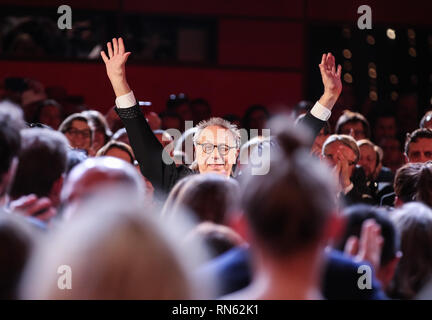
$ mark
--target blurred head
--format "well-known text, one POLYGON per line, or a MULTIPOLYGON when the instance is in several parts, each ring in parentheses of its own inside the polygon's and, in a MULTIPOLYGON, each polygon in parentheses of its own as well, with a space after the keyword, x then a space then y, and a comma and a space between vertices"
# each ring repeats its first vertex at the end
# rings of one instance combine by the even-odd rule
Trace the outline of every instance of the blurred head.
POLYGON ((380 141, 385 138, 396 138, 398 134, 398 130, 396 118, 394 114, 390 110, 388 113, 384 113, 377 116, 374 121, 373 131, 374 141, 380 141))
POLYGON ((27 268, 21 284, 21 299, 158 299, 187 299, 208 298, 205 288, 207 283, 197 286, 191 273, 200 254, 192 244, 183 249, 178 245, 181 241, 178 230, 183 230, 182 223, 177 222, 176 228, 155 218, 155 214, 134 197, 123 193, 116 193, 100 198, 94 198, 77 208, 80 212, 74 220, 59 226, 42 244, 35 253, 27 268), (58 283, 68 286, 67 271, 72 272, 72 290, 59 290, 58 283))
POLYGON ((34 128, 32 129, 25 129, 21 131, 22 143, 16 175, 10 190, 9 194, 12 199, 16 199, 33 193, 39 197, 49 197, 54 206, 58 206, 60 202, 59 197, 63 182, 63 175, 66 170, 68 143, 65 137, 59 132, 49 129, 34 128))
POLYGON ((405 161, 400 141, 395 138, 385 138, 379 141, 379 145, 383 151, 383 158, 382 162, 384 166, 389 167, 394 173, 405 161))
POLYGON ((432 130, 426 129, 418 129, 407 135, 405 145, 405 158, 406 162, 425 162, 432 159, 432 130))
POLYGON ((125 128, 121 128, 112 136, 112 140, 122 142, 127 144, 130 146, 129 138, 125 128))
POLYGON ((266 128, 266 123, 269 118, 270 115, 266 107, 261 105, 252 105, 246 110, 242 120, 243 124, 243 128, 244 128, 249 131, 249 130, 254 129, 258 129, 258 134, 262 134, 262 129, 266 128))
POLYGON ((414 297, 430 279, 432 275, 432 210, 426 206, 420 203, 412 202, 395 211, 391 216, 401 237, 401 250, 403 255, 397 267, 393 281, 388 291, 391 298, 402 299, 410 299, 414 297))
POLYGON ((419 176, 419 173, 423 166, 423 163, 408 163, 397 170, 394 181, 394 188, 396 197, 395 202, 395 206, 400 206, 404 204, 415 200, 416 195, 419 176))
MULTIPOLYGON (((180 94, 171 94, 167 102, 167 110, 175 113, 180 117, 182 122, 182 126, 183 126, 185 121, 192 121, 193 119, 193 115, 191 111, 191 109, 189 105, 189 101, 188 97, 184 94, 182 93, 178 93, 180 94)), ((162 129, 166 129, 163 126, 162 129)))
POLYGON ((360 238, 363 224, 366 220, 373 219, 381 228, 381 234, 384 240, 381 253, 380 265, 380 269, 376 271, 379 279, 385 288, 388 286, 393 277, 396 267, 401 255, 399 251, 399 242, 400 240, 393 223, 390 219, 389 214, 385 209, 362 204, 349 207, 344 210, 344 214, 346 218, 346 225, 345 232, 340 242, 336 247, 341 251, 343 251, 349 238, 352 237, 360 238))
POLYGON ((107 156, 108 156, 121 159, 133 165, 135 165, 135 158, 133 154, 132 148, 128 145, 124 143, 113 140, 109 142, 104 146, 97 152, 96 157, 107 156))
POLYGON ((418 173, 417 190, 415 196, 415 200, 423 203, 428 206, 432 208, 432 161, 426 161, 422 166, 418 173))
POLYGON ((168 111, 160 114, 161 124, 161 128, 162 130, 175 129, 182 131, 184 128, 184 123, 182 119, 179 115, 172 111, 168 111))
POLYGON ((33 121, 35 123, 41 123, 46 125, 50 127, 55 130, 57 130, 63 120, 63 110, 60 104, 53 100, 45 100, 41 102, 36 110, 33 121))
POLYGON ((101 190, 107 190, 119 187, 128 189, 131 194, 139 198, 145 196, 145 187, 142 178, 136 169, 131 164, 119 159, 111 157, 98 157, 96 158, 90 158, 77 165, 69 174, 62 189, 61 198, 63 206, 63 213, 66 219, 70 218, 73 211, 73 207, 75 203, 79 203, 101 190), (68 210, 70 206, 72 209, 68 210))
POLYGON ((195 148, 196 158, 193 168, 197 168, 200 173, 207 173, 211 172, 221 174, 226 176, 230 176, 232 172, 232 168, 236 161, 240 146, 241 139, 240 134, 237 128, 227 121, 220 118, 212 118, 207 121, 203 121, 196 126, 197 130, 193 139, 195 148))
MULTIPOLYGON (((8 108, 0 109, 0 199, 3 197, 13 179, 17 167, 18 155, 21 145, 21 141, 20 130, 23 128, 24 124, 22 117, 15 118, 12 113, 8 112, 8 108)), ((10 110, 15 110, 15 108, 10 108, 10 110)))
POLYGON ((93 125, 89 119, 84 115, 79 113, 75 113, 66 118, 59 127, 59 131, 65 135, 68 140, 71 147, 75 149, 80 149, 89 152, 92 145, 93 134, 94 130, 93 125))
POLYGON ((366 178, 370 181, 374 180, 378 174, 381 167, 381 156, 380 152, 379 147, 374 144, 370 141, 366 139, 356 141, 359 148, 360 154, 359 164, 363 169, 366 175, 366 178))
POLYGON ((68 149, 67 156, 66 174, 67 176, 74 167, 88 158, 85 152, 81 150, 75 149, 68 149))
POLYGON ((170 194, 163 210, 163 215, 175 214, 176 211, 182 208, 190 210, 198 221, 209 221, 219 224, 223 224, 227 223, 227 216, 238 208, 239 188, 237 181, 217 174, 208 174, 194 175, 190 177, 177 189, 172 190, 173 195, 170 194))
POLYGON ((241 200, 253 243, 262 254, 272 259, 294 258, 296 254, 304 251, 313 252, 319 247, 325 244, 330 233, 327 232, 336 211, 335 185, 330 170, 317 159, 310 156, 306 146, 303 128, 291 126, 285 122, 286 131, 277 134, 277 138, 280 148, 274 151, 271 158, 270 171, 265 175, 245 175, 241 185, 242 195, 241 200))
POLYGON ((193 100, 189 103, 193 116, 194 123, 199 123, 200 121, 207 120, 211 117, 211 108, 209 104, 206 100, 202 98, 198 98, 193 100))
POLYGON ((11 215, 6 213, 0 209, 0 241, 1 245, 0 256, 0 299, 5 300, 18 299, 18 285, 23 271, 30 257, 33 246, 34 236, 27 221, 25 221, 23 217, 16 215, 11 215))
POLYGON ((208 222, 203 222, 198 225, 189 233, 185 239, 185 243, 191 243, 195 242, 199 240, 203 241, 206 245, 210 252, 211 258, 219 256, 237 246, 242 244, 243 240, 240 235, 230 228, 226 226, 213 223, 206 221, 208 222))
POLYGON ((345 110, 343 114, 339 118, 337 122, 335 130, 336 134, 351 135, 355 140, 368 139, 370 138, 370 128, 369 123, 365 117, 361 114, 356 112, 348 111, 350 110, 345 110))

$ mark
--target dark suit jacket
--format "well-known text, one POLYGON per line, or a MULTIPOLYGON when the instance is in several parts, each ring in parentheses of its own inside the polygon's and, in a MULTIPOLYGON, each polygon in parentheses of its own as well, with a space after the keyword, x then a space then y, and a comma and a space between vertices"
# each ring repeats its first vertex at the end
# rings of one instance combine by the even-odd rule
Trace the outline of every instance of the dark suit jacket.
MULTIPOLYGON (((164 193, 169 193, 178 180, 195 172, 185 165, 177 166, 173 163, 169 165, 164 163, 162 156, 164 152, 163 147, 154 135, 139 106, 136 105, 129 108, 115 108, 116 111, 124 123, 133 151, 138 162, 142 173, 153 185, 155 189, 164 193)), ((325 122, 318 119, 308 113, 303 119, 303 123, 312 130, 314 136, 317 136, 325 122)), ((167 154, 163 158, 169 158, 167 154)))
MULTIPOLYGON (((327 262, 323 278, 322 289, 322 293, 325 298, 331 300, 376 300, 387 299, 381 288, 380 284, 373 274, 372 279, 372 289, 358 289, 357 283, 359 278, 362 274, 357 272, 361 264, 354 261, 340 252, 335 250, 330 250, 327 254, 327 262)), ((229 294, 242 289, 249 285, 251 281, 250 252, 248 248, 244 247, 237 247, 214 259, 204 266, 199 271, 199 275, 202 279, 215 277, 219 285, 219 295, 221 296, 229 294)))

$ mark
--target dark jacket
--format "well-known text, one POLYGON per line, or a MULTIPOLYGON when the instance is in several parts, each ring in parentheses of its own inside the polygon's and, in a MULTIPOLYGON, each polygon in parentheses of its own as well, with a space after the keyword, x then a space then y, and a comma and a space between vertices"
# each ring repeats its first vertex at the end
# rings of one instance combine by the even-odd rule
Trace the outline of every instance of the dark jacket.
MULTIPOLYGON (((155 189, 164 193, 168 194, 178 180, 195 172, 185 165, 176 166, 175 163, 169 164, 164 163, 163 158, 169 159, 168 154, 163 155, 165 152, 162 146, 155 136, 146 120, 144 115, 139 106, 137 105, 129 108, 117 108, 115 109, 124 124, 133 150, 136 158, 140 166, 141 172, 152 184, 155 189)), ((310 128, 316 137, 323 126, 325 122, 318 119, 308 113, 302 120, 303 124, 310 128)))
MULTIPOLYGON (((372 277, 372 284, 371 289, 360 289, 358 286, 358 281, 362 274, 359 270, 360 266, 366 263, 358 263, 354 261, 340 252, 332 249, 327 252, 327 261, 323 276, 322 289, 322 293, 325 298, 331 300, 375 300, 388 299, 383 292, 380 284, 373 273, 372 277)), ((214 259, 202 267, 199 271, 199 277, 203 279, 215 277, 219 286, 219 296, 227 295, 245 288, 251 283, 252 275, 250 255, 250 250, 246 247, 237 247, 214 259)))

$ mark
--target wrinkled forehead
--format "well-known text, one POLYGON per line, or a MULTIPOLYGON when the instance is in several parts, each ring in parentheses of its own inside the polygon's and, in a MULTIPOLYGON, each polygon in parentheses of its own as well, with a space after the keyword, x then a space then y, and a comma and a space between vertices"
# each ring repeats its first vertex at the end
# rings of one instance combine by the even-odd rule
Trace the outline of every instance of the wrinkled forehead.
POLYGON ((234 146, 236 141, 235 140, 233 133, 228 129, 222 127, 216 126, 209 126, 207 127, 201 131, 201 133, 198 138, 198 142, 201 143, 212 143, 216 145, 221 144, 226 144, 232 146, 234 146))

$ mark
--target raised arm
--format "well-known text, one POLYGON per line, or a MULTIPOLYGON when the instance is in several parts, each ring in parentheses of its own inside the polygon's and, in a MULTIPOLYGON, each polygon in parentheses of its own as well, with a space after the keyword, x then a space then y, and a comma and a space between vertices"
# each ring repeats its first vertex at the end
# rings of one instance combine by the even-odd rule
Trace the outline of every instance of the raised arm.
POLYGON ((331 115, 331 111, 340 95, 342 90, 341 74, 342 68, 340 64, 336 69, 334 56, 330 53, 322 55, 322 59, 319 67, 324 88, 324 93, 309 113, 303 118, 301 122, 312 130, 315 137, 317 136, 319 132, 331 115))
POLYGON ((107 43, 108 55, 102 50, 101 55, 106 67, 106 71, 116 96, 116 110, 125 125, 133 151, 138 162, 142 173, 157 189, 165 189, 165 184, 164 174, 171 170, 175 170, 175 165, 170 166, 164 164, 162 156, 163 148, 153 133, 137 103, 132 91, 129 86, 126 79, 125 64, 131 52, 125 52, 125 48, 122 37, 118 39, 114 38, 111 43, 107 43))

